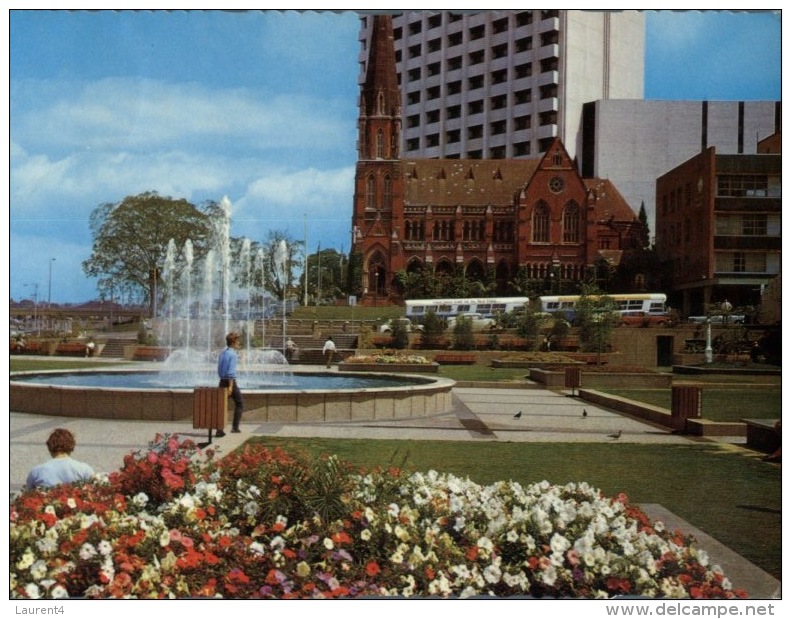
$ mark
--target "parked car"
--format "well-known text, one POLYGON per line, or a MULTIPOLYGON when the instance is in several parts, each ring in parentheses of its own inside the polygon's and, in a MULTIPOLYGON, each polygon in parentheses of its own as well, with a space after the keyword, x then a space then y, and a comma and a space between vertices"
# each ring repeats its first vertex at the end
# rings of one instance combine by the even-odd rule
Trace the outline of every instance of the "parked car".
POLYGON ((452 330, 455 326, 459 317, 467 318, 471 321, 473 330, 482 330, 494 328, 496 325, 496 320, 492 317, 486 317, 478 313, 463 313, 456 316, 452 316, 448 318, 448 328, 452 330))
POLYGON ((623 326, 639 326, 643 327, 658 326, 667 326, 670 322, 670 317, 666 314, 652 314, 642 311, 624 311, 620 313, 619 324, 623 326))
MULTIPOLYGON (((423 332, 424 328, 422 324, 414 323, 408 318, 399 318, 395 320, 405 325, 407 332, 417 331, 418 332, 423 332)), ((394 321, 391 319, 379 327, 379 332, 383 334, 391 334, 393 330, 393 325, 394 321)))

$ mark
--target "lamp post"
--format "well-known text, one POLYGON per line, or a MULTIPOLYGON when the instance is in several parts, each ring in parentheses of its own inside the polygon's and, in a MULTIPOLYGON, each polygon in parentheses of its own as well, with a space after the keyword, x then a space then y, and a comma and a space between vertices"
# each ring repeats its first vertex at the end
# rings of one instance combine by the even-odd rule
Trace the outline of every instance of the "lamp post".
POLYGON ((706 345, 704 353, 705 357, 706 364, 711 364, 713 360, 713 356, 711 336, 711 322, 710 318, 706 318, 706 345))
POLYGON ((48 302, 47 307, 49 308, 51 305, 51 301, 52 279, 52 264, 57 258, 51 257, 49 263, 49 271, 48 294, 48 302))

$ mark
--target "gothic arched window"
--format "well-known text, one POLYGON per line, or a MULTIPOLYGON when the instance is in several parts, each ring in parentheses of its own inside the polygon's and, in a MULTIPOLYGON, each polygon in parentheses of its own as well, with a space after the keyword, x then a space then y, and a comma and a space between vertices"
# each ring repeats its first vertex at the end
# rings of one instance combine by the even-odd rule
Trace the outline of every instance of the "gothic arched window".
POLYGON ((377 130, 376 141, 376 157, 382 160, 385 156, 384 151, 385 144, 384 146, 384 133, 381 128, 377 130))
POLYGON ((563 243, 578 243, 580 240, 580 219, 579 208, 576 203, 570 202, 565 206, 563 213, 563 243))
POLYGON ((376 180, 374 176, 370 174, 366 181, 366 210, 376 210, 376 180))
POLYGON ((537 243, 549 243, 549 209, 545 202, 539 202, 534 208, 532 220, 532 242, 537 243))
POLYGON ((389 174, 384 177, 383 198, 383 210, 392 210, 392 180, 389 174))

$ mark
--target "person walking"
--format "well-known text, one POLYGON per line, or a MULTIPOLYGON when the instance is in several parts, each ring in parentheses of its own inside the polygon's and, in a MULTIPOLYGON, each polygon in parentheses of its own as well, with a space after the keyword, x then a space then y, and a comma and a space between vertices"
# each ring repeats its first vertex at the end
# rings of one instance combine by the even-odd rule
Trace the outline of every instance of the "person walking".
POLYGON ((285 354, 286 360, 290 363, 295 359, 297 351, 297 347, 294 341, 289 337, 286 343, 285 354))
POLYGON ((323 349, 323 353, 326 359, 326 368, 330 368, 334 354, 336 351, 336 347, 332 337, 328 336, 327 340, 325 341, 323 349))
POLYGON ((51 433, 46 443, 51 459, 45 463, 33 467, 27 478, 26 485, 28 489, 41 488, 47 488, 61 484, 72 483, 83 480, 88 480, 94 476, 94 470, 90 465, 71 458, 71 454, 75 448, 76 442, 73 434, 68 429, 58 428, 51 433))
MULTIPOLYGON (((237 379, 238 351, 241 339, 239 334, 235 332, 231 332, 226 335, 226 348, 219 354, 218 363, 219 386, 228 390, 229 396, 235 402, 231 432, 236 433, 240 432, 239 426, 243 410, 243 400, 241 392, 239 388, 237 379)), ((225 436, 224 428, 215 433, 218 438, 225 436)))

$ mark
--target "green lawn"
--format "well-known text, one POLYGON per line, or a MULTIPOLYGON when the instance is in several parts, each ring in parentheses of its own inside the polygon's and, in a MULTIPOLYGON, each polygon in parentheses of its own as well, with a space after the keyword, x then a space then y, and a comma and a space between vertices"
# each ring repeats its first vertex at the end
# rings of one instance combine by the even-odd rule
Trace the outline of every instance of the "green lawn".
POLYGON ((402 465, 411 470, 439 470, 466 477, 483 484, 507 478, 524 484, 545 480, 560 484, 572 481, 588 481, 610 497, 624 491, 634 503, 658 503, 712 536, 775 577, 781 580, 781 468, 731 446, 715 444, 670 445, 529 443, 380 440, 257 437, 250 440, 270 446, 307 450, 313 453, 334 454, 356 465, 366 467, 402 465))
MULTIPOLYGON (((777 386, 720 388, 703 386, 701 396, 702 418, 718 422, 732 422, 747 418, 779 419, 781 415, 781 389, 777 386)), ((668 409, 671 409, 671 388, 664 389, 608 389, 600 391, 668 409)))

